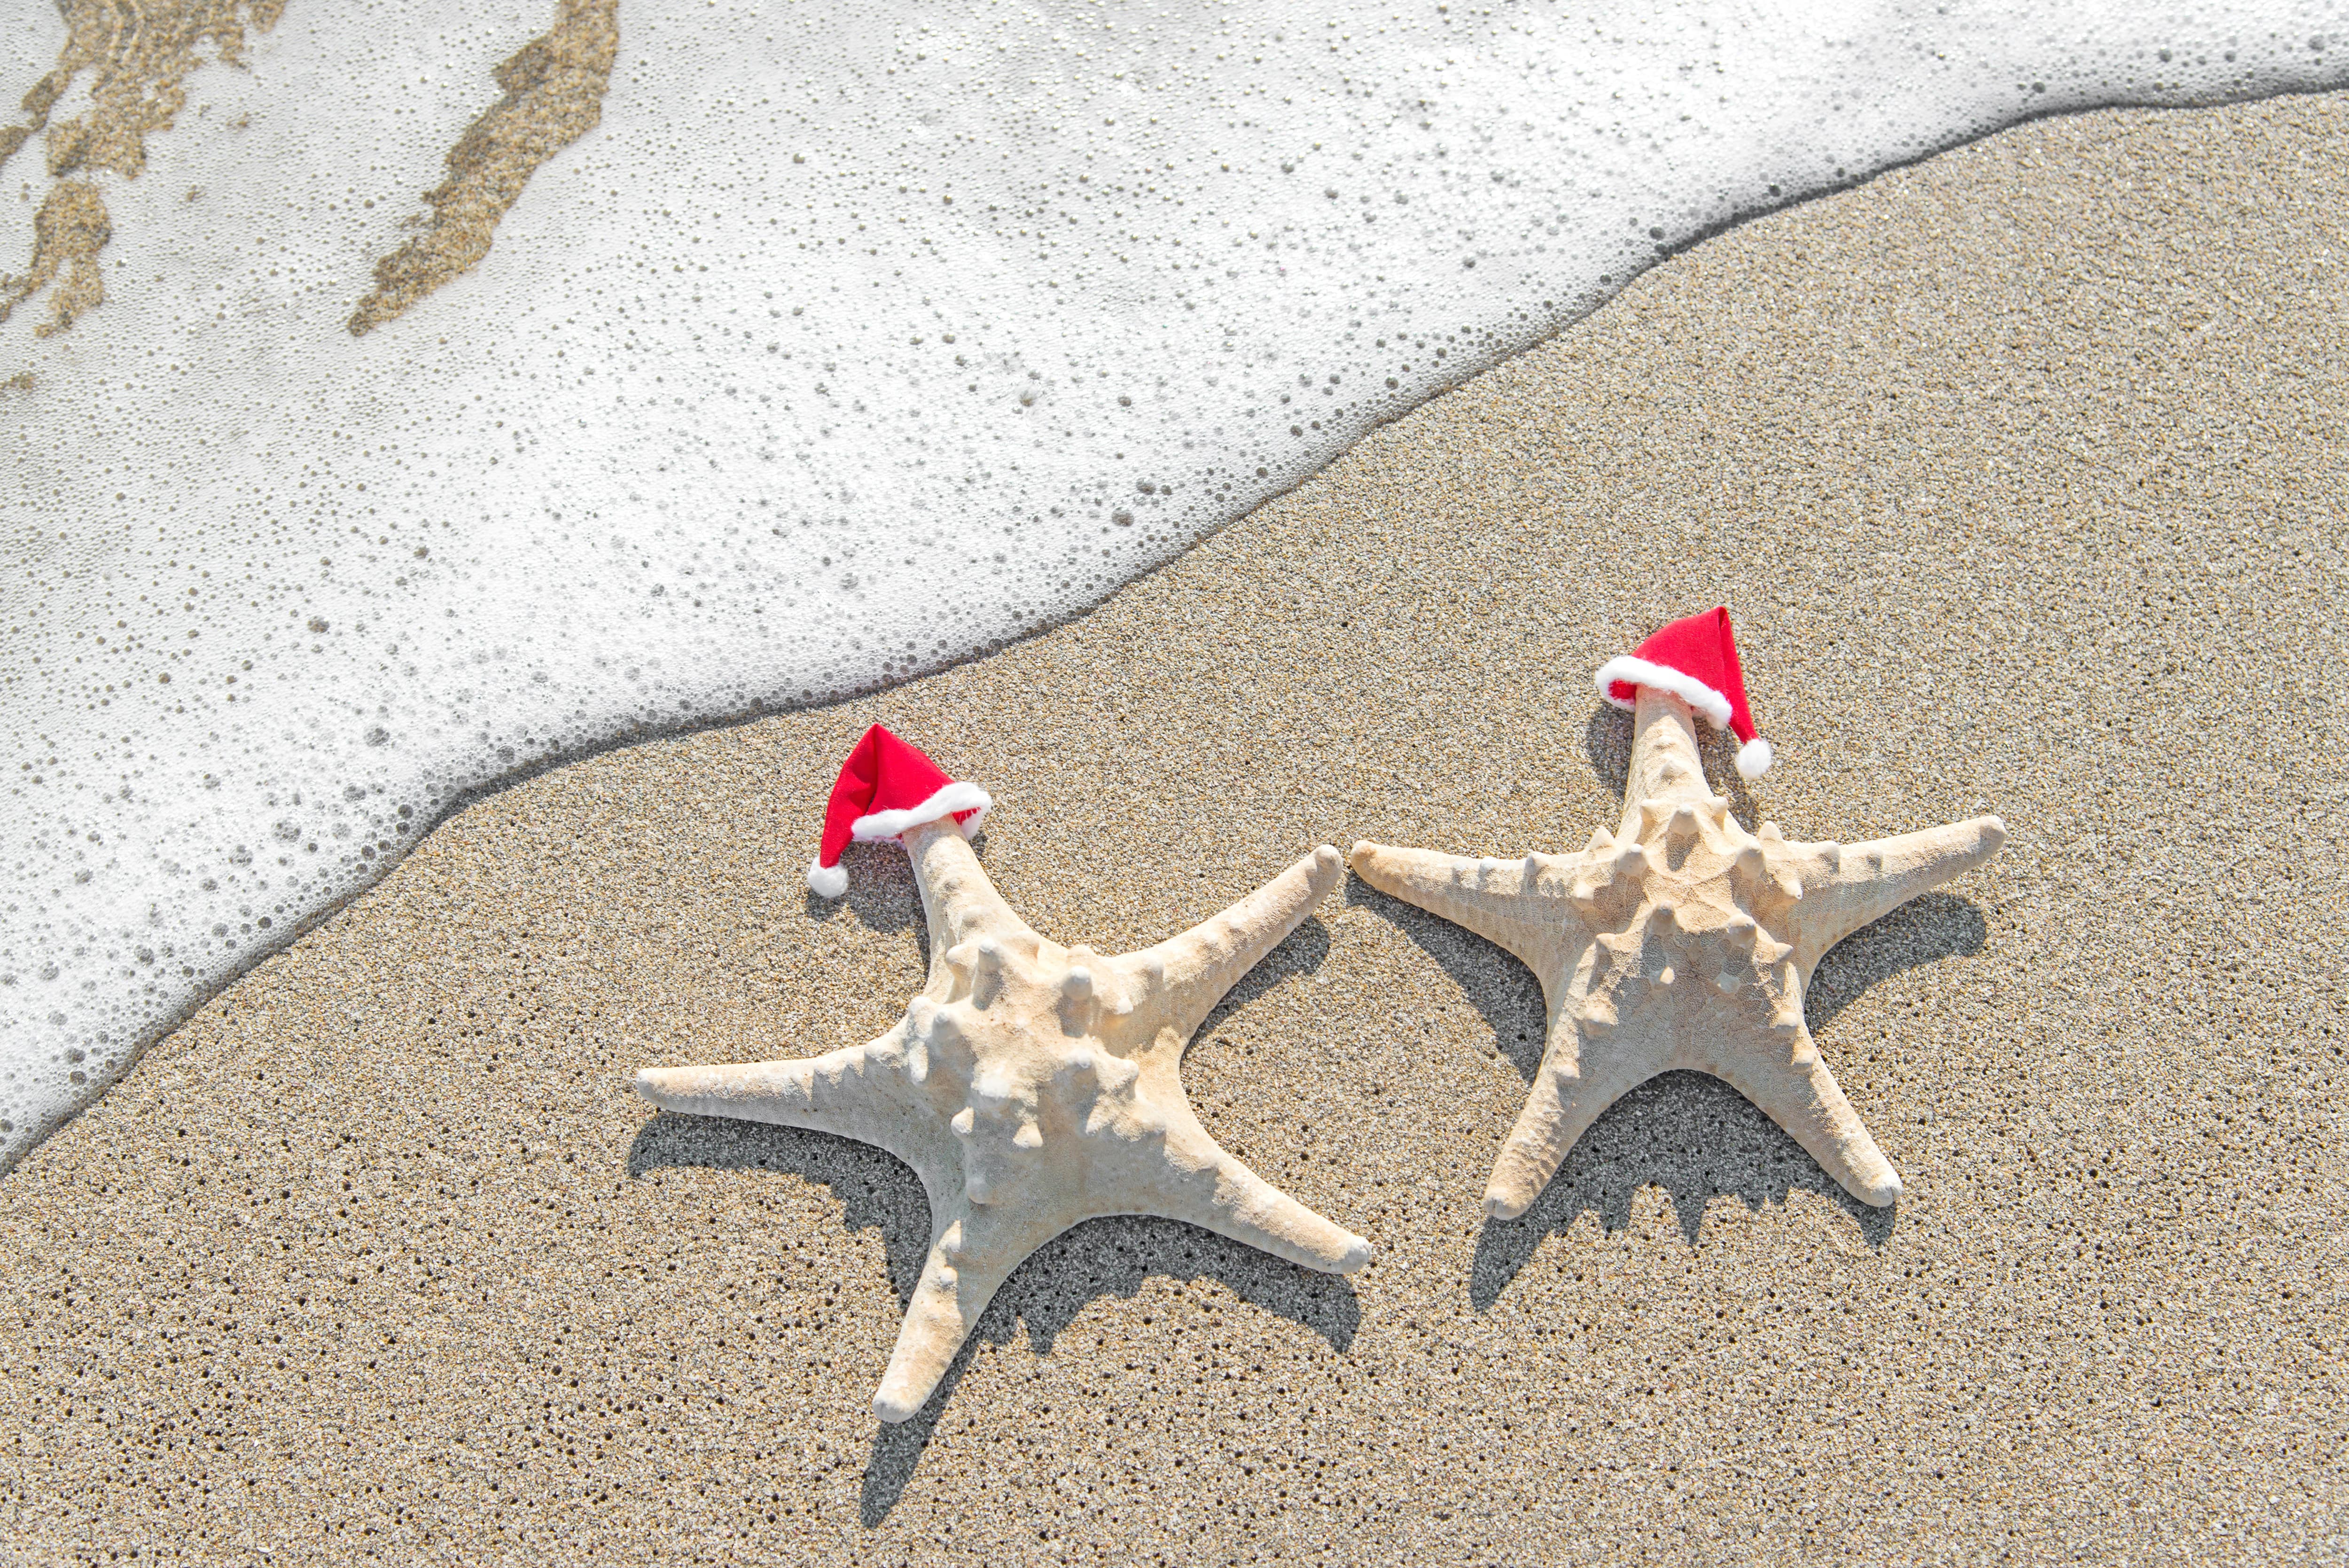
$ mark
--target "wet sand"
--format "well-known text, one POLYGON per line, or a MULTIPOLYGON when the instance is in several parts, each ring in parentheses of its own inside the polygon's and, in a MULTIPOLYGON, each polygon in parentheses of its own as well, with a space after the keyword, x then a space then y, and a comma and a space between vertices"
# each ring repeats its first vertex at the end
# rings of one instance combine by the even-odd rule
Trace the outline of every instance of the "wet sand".
POLYGON ((1065 629, 862 702, 605 754, 469 808, 364 898, 204 1009, 0 1184, 0 1531, 23 1561, 819 1562, 2311 1561, 2344 1540, 2342 1025, 2349 709, 2341 534, 2349 509, 2349 98, 2040 122, 1720 237, 1660 268, 1593 319, 1368 439, 1330 470, 1065 629), (1727 602, 1777 769, 1751 787, 1710 758, 1744 820, 1845 841, 1996 810, 2013 831, 1997 861, 1851 938, 1820 967, 1808 1008, 1824 1055, 1907 1184, 1895 1211, 1862 1209, 1725 1085, 1683 1073, 1651 1081, 1595 1126, 1524 1220, 1485 1222, 1478 1200, 1539 1053, 1538 987, 1495 947, 1351 882, 1237 990, 1191 1047, 1185 1080, 1210 1131, 1271 1181, 1382 1249, 1360 1275, 1323 1277, 1170 1221, 1094 1221, 1042 1250, 1008 1283, 936 1399, 902 1428, 868 1413, 928 1231, 919 1183, 888 1155, 818 1134, 657 1114, 627 1088, 639 1065, 816 1053, 885 1028, 923 974, 916 898, 899 852, 857 849, 843 903, 812 901, 801 879, 833 768, 863 726, 883 720, 999 798, 981 857, 1013 905, 1048 935, 1122 950, 1211 914, 1318 842, 1372 839, 1494 855, 1576 847, 1616 813, 1629 721, 1596 701, 1589 672, 1666 617, 1727 602))

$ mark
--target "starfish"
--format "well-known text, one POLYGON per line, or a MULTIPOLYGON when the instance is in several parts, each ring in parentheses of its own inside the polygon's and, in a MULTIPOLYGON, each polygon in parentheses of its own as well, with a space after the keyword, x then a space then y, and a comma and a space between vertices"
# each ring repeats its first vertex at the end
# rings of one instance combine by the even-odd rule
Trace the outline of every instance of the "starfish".
POLYGON ((920 1174, 932 1214, 932 1243, 873 1408, 883 1421, 904 1421, 925 1404, 1000 1284, 1039 1246, 1090 1217, 1138 1212, 1184 1220, 1317 1271, 1350 1273, 1370 1260, 1371 1246, 1277 1190, 1214 1141, 1188 1103, 1178 1073, 1185 1046, 1227 990, 1297 926, 1340 877, 1342 857, 1327 844, 1215 918, 1144 951, 1113 958, 1044 940, 1011 912, 950 820, 905 831, 927 922, 931 959, 927 982, 896 1026, 871 1042, 806 1059, 646 1069, 636 1088, 663 1109, 821 1130, 883 1147, 920 1174))
POLYGON ((1792 1135, 1853 1197, 1878 1208, 1897 1202, 1902 1183, 1832 1077, 1805 1024, 1804 991, 1820 958, 1846 935, 1992 857, 2006 838, 1995 815, 1852 846, 1789 841, 1774 822, 1749 835, 1705 783, 1690 707, 1679 696, 1641 686, 1635 703, 1633 751, 1621 823, 1614 836, 1600 828, 1581 852, 1505 861, 1357 842, 1350 858, 1368 883, 1495 941, 1522 960, 1542 983, 1548 1013, 1545 1057, 1486 1187, 1487 1213, 1515 1219, 1530 1207, 1579 1135, 1624 1093, 1664 1070, 1691 1068, 1724 1078, 1792 1135))

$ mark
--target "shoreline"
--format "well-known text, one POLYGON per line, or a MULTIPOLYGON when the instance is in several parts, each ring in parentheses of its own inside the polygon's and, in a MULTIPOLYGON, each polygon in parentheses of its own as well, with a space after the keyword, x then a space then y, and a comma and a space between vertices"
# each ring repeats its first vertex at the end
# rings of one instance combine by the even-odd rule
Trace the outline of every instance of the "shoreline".
POLYGON ((2324 1023, 2342 1000, 2325 934, 2345 919, 2321 805, 2349 799, 2348 697, 2327 615, 2342 582, 2343 232, 2349 98, 2043 120, 1722 235, 1658 268, 1583 324, 1370 436, 1325 472, 1057 630, 865 699, 604 752, 468 806, 341 913, 228 989, 2 1180, 0 1498, 16 1538, 63 1555, 167 1540, 196 1558, 647 1561, 1052 1555, 1062 1561, 1579 1558, 1654 1541, 1697 1561, 1967 1556, 1993 1538, 2029 1556, 2320 1552, 2349 1497, 2320 1461, 2344 1426, 2323 1368, 2344 1304, 2324 1023), (1381 1249, 1360 1276, 1321 1277, 1167 1221, 1095 1221, 1045 1247, 1008 1283, 936 1401, 901 1429, 866 1411, 927 1231, 919 1183, 885 1154, 818 1135, 653 1114, 626 1089, 637 1066, 817 1053, 887 1027, 920 972, 918 915, 901 853, 858 848, 843 905, 810 900, 800 880, 833 766, 875 718, 997 795, 981 857, 1009 901, 1048 936, 1123 951, 1207 915, 1318 841, 1381 841, 1493 855, 1570 848, 1611 814, 1629 727, 1590 692, 1589 671, 1697 600, 1730 603, 1775 769, 1753 786, 1708 756, 1740 814, 1845 841, 1995 810, 2015 830, 1999 860, 1838 948, 1808 997, 1820 1048, 1909 1187, 1896 1211, 1863 1211, 1726 1085, 1682 1073, 1651 1081, 1590 1130, 1526 1220, 1485 1222, 1477 1199, 1539 1050, 1539 991, 1498 949, 1350 882, 1235 991, 1190 1046, 1184 1079, 1208 1130, 1267 1179, 1381 1249))

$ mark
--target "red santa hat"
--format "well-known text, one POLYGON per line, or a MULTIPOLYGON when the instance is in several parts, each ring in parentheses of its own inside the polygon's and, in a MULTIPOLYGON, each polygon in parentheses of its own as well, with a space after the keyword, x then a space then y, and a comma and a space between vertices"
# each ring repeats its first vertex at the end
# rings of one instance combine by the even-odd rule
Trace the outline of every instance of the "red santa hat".
POLYGON ((846 892, 847 875, 838 861, 848 842, 893 841, 911 828, 951 816, 967 838, 992 804, 991 796, 976 785, 951 779, 924 753, 876 723, 864 733, 843 765, 828 803, 819 854, 807 870, 808 885, 823 898, 838 898, 846 892))
POLYGON ((1717 608, 1667 624, 1629 654, 1609 659, 1596 674, 1599 693, 1616 707, 1632 708, 1638 686, 1651 686, 1680 697, 1717 729, 1726 727, 1743 743, 1734 762, 1741 778, 1755 779, 1771 766, 1775 755, 1770 742, 1759 737, 1750 711, 1727 609, 1717 608))

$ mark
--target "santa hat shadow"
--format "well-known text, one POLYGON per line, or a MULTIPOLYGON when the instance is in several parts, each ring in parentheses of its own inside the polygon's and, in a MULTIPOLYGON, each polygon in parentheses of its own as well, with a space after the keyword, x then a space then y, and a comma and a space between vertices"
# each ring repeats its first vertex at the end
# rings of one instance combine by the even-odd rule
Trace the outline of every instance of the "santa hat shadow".
POLYGON ((1774 761, 1772 743, 1759 736, 1751 713, 1727 608, 1720 607, 1671 622, 1648 637, 1632 653, 1609 659, 1595 675, 1599 694, 1611 705, 1629 711, 1635 706, 1637 687, 1647 686, 1677 696, 1716 729, 1727 728, 1743 743, 1735 755, 1736 772, 1748 781, 1759 778, 1774 761))
POLYGON ((931 758, 877 723, 864 732, 843 762, 828 801, 819 853, 807 868, 807 885, 823 898, 840 898, 847 889, 847 872, 839 861, 848 843, 894 841, 913 827, 951 817, 966 838, 972 836, 993 802, 988 792, 974 784, 951 779, 931 758))

